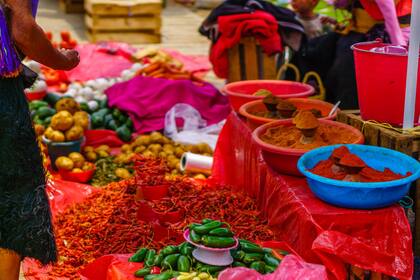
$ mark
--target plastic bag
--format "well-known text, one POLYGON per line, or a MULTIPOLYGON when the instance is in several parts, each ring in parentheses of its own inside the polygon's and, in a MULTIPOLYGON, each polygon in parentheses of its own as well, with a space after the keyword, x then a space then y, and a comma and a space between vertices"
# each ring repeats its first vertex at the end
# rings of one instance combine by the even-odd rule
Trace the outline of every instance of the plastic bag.
POLYGON ((183 103, 179 103, 172 107, 165 115, 165 135, 175 141, 185 144, 192 144, 207 143, 214 150, 218 139, 218 135, 223 127, 225 120, 211 126, 207 126, 207 122, 203 119, 198 111, 190 105, 183 103), (183 127, 181 131, 178 132, 177 119, 183 119, 183 127))
POLYGON ((227 269, 220 273, 218 277, 219 280, 240 280, 244 279, 251 280, 297 280, 295 279, 304 280, 328 280, 326 269, 325 266, 307 263, 301 260, 296 256, 292 255, 288 255, 282 260, 281 264, 274 273, 263 275, 254 270, 242 267, 233 268, 227 269))

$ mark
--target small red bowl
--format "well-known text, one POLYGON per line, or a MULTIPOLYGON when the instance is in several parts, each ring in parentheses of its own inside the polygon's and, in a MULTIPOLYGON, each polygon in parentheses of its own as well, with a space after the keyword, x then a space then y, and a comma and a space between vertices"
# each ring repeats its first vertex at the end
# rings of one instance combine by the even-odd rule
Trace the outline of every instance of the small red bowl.
POLYGON ((33 92, 25 91, 26 98, 28 99, 28 101, 41 100, 46 96, 47 92, 48 91, 44 90, 42 91, 33 92))
POLYGON ((62 179, 69 181, 81 183, 85 183, 89 182, 92 178, 95 172, 96 168, 94 166, 93 169, 81 172, 74 172, 63 170, 59 170, 59 174, 61 175, 62 179))
MULTIPOLYGON (((241 115, 247 118, 247 123, 249 127, 253 130, 262 125, 268 123, 276 121, 276 122, 284 124, 288 124, 292 123, 292 118, 284 119, 275 119, 257 116, 252 113, 257 112, 266 112, 268 111, 262 101, 262 100, 255 100, 242 105, 239 111, 241 115)), ((304 98, 291 98, 287 100, 296 106, 298 110, 305 110, 316 109, 321 111, 323 117, 319 119, 331 120, 335 119, 337 115, 337 110, 332 116, 328 116, 331 110, 334 106, 333 104, 323 101, 314 99, 304 98)))
POLYGON ((264 98, 264 96, 258 96, 252 95, 257 91, 261 89, 265 89, 270 91, 273 95, 278 96, 284 98, 294 98, 299 97, 303 98, 314 94, 315 90, 312 86, 302 83, 289 81, 269 80, 252 80, 250 81, 241 81, 228 84, 223 87, 222 92, 228 96, 230 102, 233 109, 238 112, 241 106, 246 103, 251 101, 260 100, 264 98))
POLYGON ((165 184, 166 185, 146 186, 138 186, 136 194, 136 200, 140 200, 142 199, 151 201, 152 200, 159 200, 167 196, 168 194, 169 189, 169 185, 165 184))
POLYGON ((180 222, 183 218, 185 214, 185 212, 181 210, 165 213, 161 213, 156 211, 145 201, 140 201, 138 205, 137 214, 137 218, 140 220, 147 222, 159 221, 161 223, 175 223, 180 222))
MULTIPOLYGON (((299 171, 296 164, 302 155, 309 151, 304 149, 295 149, 276 146, 265 142, 260 137, 270 128, 280 126, 290 126, 294 124, 285 124, 277 121, 275 122, 268 123, 257 128, 252 135, 253 139, 258 145, 261 148, 263 157, 268 166, 278 173, 293 175, 298 176, 304 176, 299 171)), ((357 129, 349 125, 329 120, 319 120, 320 123, 344 128, 353 134, 354 134, 354 141, 348 144, 364 144, 364 135, 357 129)))

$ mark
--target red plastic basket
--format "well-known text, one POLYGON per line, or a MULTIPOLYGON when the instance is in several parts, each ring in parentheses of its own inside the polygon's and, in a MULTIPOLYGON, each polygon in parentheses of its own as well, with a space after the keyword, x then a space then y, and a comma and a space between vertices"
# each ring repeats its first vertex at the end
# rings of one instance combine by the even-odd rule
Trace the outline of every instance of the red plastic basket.
MULTIPOLYGON (((389 46, 390 45, 379 42, 366 42, 353 45, 352 48, 354 52, 355 66, 360 111, 361 115, 364 120, 372 120, 397 125, 401 125, 403 121, 407 67, 408 57, 405 55, 377 53, 370 50, 374 48, 389 46)), ((420 97, 416 98, 415 122, 418 122, 420 110, 420 97)), ((420 96, 420 82, 417 85, 417 92, 420 96)), ((418 80, 420 80, 420 71, 418 75, 418 80)))
POLYGON ((221 91, 226 94, 228 97, 232 107, 237 113, 241 106, 246 103, 252 101, 263 99, 263 96, 254 96, 253 94, 257 91, 261 89, 265 89, 271 91, 275 95, 283 98, 306 97, 311 96, 314 92, 314 88, 309 85, 297 82, 288 81, 266 80, 253 80, 249 81, 241 81, 228 84, 221 91))
MULTIPOLYGON (((288 124, 292 123, 292 118, 278 120, 264 117, 260 117, 253 114, 253 112, 257 112, 261 111, 266 112, 268 111, 265 106, 261 100, 249 102, 241 106, 240 111, 239 111, 241 115, 247 118, 247 123, 249 127, 253 130, 262 125, 271 122, 275 121, 280 122, 284 124, 288 124)), ((292 103, 296 106, 298 110, 303 110, 318 109, 324 117, 320 118, 321 119, 331 120, 335 119, 337 115, 337 110, 332 116, 328 116, 329 113, 334 106, 334 105, 324 101, 314 99, 304 98, 292 98, 287 100, 292 103)))
POLYGON ((97 168, 93 168, 93 169, 82 172, 70 172, 72 171, 59 170, 59 173, 64 180, 69 181, 81 183, 85 183, 89 182, 92 178, 95 172, 95 169, 97 168))
MULTIPOLYGON (((290 126, 294 124, 284 124, 280 122, 272 122, 261 126, 254 131, 252 136, 254 140, 261 149, 263 157, 268 166, 272 168, 275 171, 279 173, 298 176, 303 176, 297 168, 297 163, 301 156, 309 150, 300 149, 296 149, 276 146, 265 142, 260 137, 270 128, 280 126, 290 126)), ((364 136, 359 130, 349 125, 329 120, 320 120, 320 123, 344 128, 353 134, 354 134, 354 140, 352 144, 364 144, 364 136)))

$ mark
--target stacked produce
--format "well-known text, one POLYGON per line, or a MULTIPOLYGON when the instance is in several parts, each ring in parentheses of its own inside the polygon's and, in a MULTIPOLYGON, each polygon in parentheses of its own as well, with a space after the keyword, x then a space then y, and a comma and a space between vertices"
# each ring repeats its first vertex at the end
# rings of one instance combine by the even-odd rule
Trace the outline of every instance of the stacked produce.
MULTIPOLYGON (((100 98, 98 99, 91 99, 86 103, 78 103, 76 98, 61 96, 53 94, 48 94, 43 101, 38 100, 30 102, 30 109, 32 113, 33 120, 36 125, 40 125, 44 127, 50 126, 53 117, 56 112, 67 111, 74 116, 75 120, 79 120, 83 115, 83 128, 87 130, 90 122, 93 129, 107 129, 115 131, 120 139, 124 141, 130 141, 133 131, 133 124, 129 116, 125 113, 116 108, 112 109, 108 108, 106 98, 96 97, 93 94, 91 98, 100 98)), ((68 114, 61 113, 60 118, 70 121, 68 114)), ((63 142, 61 141, 53 141, 56 142, 63 142)), ((80 96, 78 96, 79 100, 80 102, 80 96)), ((55 130, 62 130, 51 128, 55 130)))
POLYGON ((202 81, 194 76, 193 73, 183 69, 183 63, 175 59, 165 52, 164 51, 151 48, 147 48, 139 51, 133 57, 141 62, 146 65, 146 66, 138 71, 136 75, 158 78, 172 79, 173 80, 187 79, 195 81, 202 81))
POLYGON ((77 152, 73 152, 66 156, 62 156, 57 158, 55 162, 55 164, 57 167, 59 171, 70 171, 76 173, 80 173, 86 171, 92 170, 94 169, 94 165, 86 160, 83 156, 83 155, 77 152))
MULTIPOLYGON (((84 135, 84 131, 89 128, 89 117, 87 113, 80 111, 79 104, 72 99, 68 98, 63 98, 58 101, 55 106, 56 113, 50 118, 42 119, 37 123, 37 117, 40 118, 40 115, 35 115, 34 120, 37 124, 48 126, 44 133, 45 138, 53 142, 60 142, 80 140, 84 135)), ((45 111, 52 111, 45 107, 45 111)), ((38 113, 42 108, 35 111, 38 113)))
POLYGON ((99 110, 91 112, 91 121, 93 129, 107 129, 115 131, 120 139, 126 142, 130 141, 131 139, 134 127, 133 128, 133 123, 129 116, 116 108, 112 109, 104 108, 99 110))
MULTIPOLYGON (((77 271, 100 256, 108 254, 122 254, 130 252, 135 252, 138 248, 147 246, 148 248, 157 250, 169 245, 178 244, 170 239, 157 242, 153 240, 153 228, 152 224, 138 220, 137 215, 138 206, 135 200, 135 192, 136 188, 134 180, 127 180, 117 183, 113 183, 95 192, 81 202, 71 206, 55 217, 54 222, 55 233, 59 254, 58 264, 52 267, 49 276, 59 276, 77 280, 77 271)), ((239 237, 253 241, 273 240, 273 234, 264 221, 258 218, 257 206, 253 200, 243 194, 235 193, 225 187, 200 187, 188 178, 177 178, 179 179, 166 181, 170 186, 169 195, 174 198, 179 206, 184 208, 188 204, 186 220, 176 224, 172 224, 171 228, 178 229, 180 235, 186 225, 208 217, 217 219, 216 216, 230 224, 231 228, 239 237)), ((146 170, 139 176, 148 176, 146 170)))
MULTIPOLYGON (((217 276, 220 272, 229 267, 247 267, 255 270, 262 274, 270 273, 274 272, 280 263, 280 259, 274 256, 271 249, 262 247, 252 242, 241 239, 238 246, 230 252, 234 260, 234 264, 227 266, 216 266, 207 264, 199 261, 193 256, 193 252, 196 247, 189 242, 185 242, 177 246, 171 245, 164 248, 157 253, 155 249, 141 248, 133 255, 129 259, 130 262, 143 262, 144 268, 135 272, 135 277, 144 277, 145 280, 169 279, 176 277, 180 280, 208 279, 212 279, 217 276)), ((234 246, 237 241, 233 238, 234 234, 226 227, 221 227, 227 224, 210 219, 203 219, 201 224, 193 224, 189 225, 190 231, 190 240, 193 241, 197 232, 203 234, 202 238, 198 236, 194 243, 200 243, 208 247, 217 248, 228 248, 234 246)))
MULTIPOLYGON (((195 145, 185 145, 178 143, 176 143, 159 132, 153 132, 148 135, 140 135, 130 144, 124 145, 121 149, 122 153, 116 157, 115 161, 118 163, 123 163, 130 159, 135 154, 141 155, 145 157, 156 157, 164 159, 166 161, 170 171, 167 175, 177 175, 181 174, 180 167, 180 160, 185 151, 208 156, 212 156, 213 152, 210 146, 206 143, 202 143, 195 145)), ((193 177, 200 178, 205 178, 205 174, 192 174, 193 177)))

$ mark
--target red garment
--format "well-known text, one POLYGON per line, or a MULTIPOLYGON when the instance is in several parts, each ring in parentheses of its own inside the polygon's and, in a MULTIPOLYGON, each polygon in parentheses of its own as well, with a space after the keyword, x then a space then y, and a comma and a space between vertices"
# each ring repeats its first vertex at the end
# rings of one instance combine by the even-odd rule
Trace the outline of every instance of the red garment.
POLYGON ((242 37, 251 36, 255 37, 262 47, 264 52, 270 55, 276 53, 283 51, 281 40, 278 31, 278 25, 276 19, 271 14, 260 11, 255 11, 254 13, 248 14, 241 14, 221 16, 218 17, 218 24, 220 36, 216 43, 211 47, 210 60, 213 65, 214 71, 219 78, 228 78, 228 50, 236 45, 242 37))
MULTIPOLYGON (((360 0, 360 2, 369 15, 376 20, 380 21, 384 21, 384 17, 381 11, 378 6, 377 1, 373 0, 360 0)), ((396 13, 398 18, 403 16, 410 15, 411 13, 412 4, 412 0, 394 0, 396 8, 396 13)))

